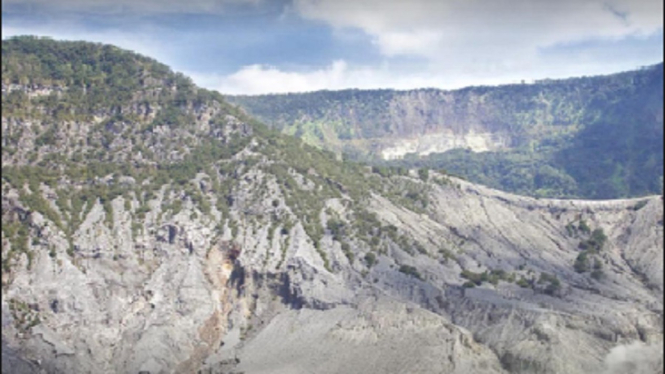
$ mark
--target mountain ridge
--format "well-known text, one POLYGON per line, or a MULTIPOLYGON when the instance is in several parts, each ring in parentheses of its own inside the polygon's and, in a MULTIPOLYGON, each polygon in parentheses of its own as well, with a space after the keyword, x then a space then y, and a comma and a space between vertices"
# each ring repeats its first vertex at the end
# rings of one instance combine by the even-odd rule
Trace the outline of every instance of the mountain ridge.
MULTIPOLYGON (((19 82, 28 66, 68 64, 68 58, 51 59, 51 52, 90 45, 27 38, 3 43, 3 70, 13 56, 12 42, 36 47, 3 74, 3 88, 17 84, 25 95, 19 100, 3 89, 3 145, 2 185, 3 349, 27 372, 183 372, 222 373, 238 372, 325 373, 360 371, 369 373, 430 372, 470 373, 602 373, 628 367, 649 372, 662 365, 662 354, 643 361, 642 356, 662 346, 662 259, 663 217, 662 196, 610 201, 536 200, 483 187, 439 172, 396 169, 387 173, 369 166, 336 160, 335 155, 272 131, 213 94, 176 79, 152 97, 153 86, 123 80, 110 69, 102 80, 96 79, 101 63, 93 58, 70 66, 74 72, 87 63, 92 69, 82 76, 83 98, 52 90, 46 95, 29 81, 19 82), (84 97, 89 93, 113 91, 138 84, 132 95, 84 97), (609 360, 614 348, 639 351, 618 362, 609 360)), ((108 49, 121 60, 135 58, 130 52, 108 49)), ((151 69, 130 64, 138 76, 151 69)))
POLYGON ((347 158, 367 161, 375 165, 441 168, 488 186, 531 196, 552 197, 615 198, 660 193, 662 169, 663 108, 663 64, 659 63, 639 70, 600 76, 552 80, 545 83, 471 87, 455 90, 422 89, 418 90, 359 90, 323 91, 301 94, 227 96, 227 100, 241 106, 249 113, 282 132, 300 137, 310 144, 342 154, 347 158), (597 170, 593 178, 585 178, 583 170, 591 168, 597 170), (633 138, 642 133, 639 147, 627 140, 633 138), (620 155, 618 159, 603 156, 609 153, 620 155), (599 149, 586 155, 585 150, 592 147, 599 149))

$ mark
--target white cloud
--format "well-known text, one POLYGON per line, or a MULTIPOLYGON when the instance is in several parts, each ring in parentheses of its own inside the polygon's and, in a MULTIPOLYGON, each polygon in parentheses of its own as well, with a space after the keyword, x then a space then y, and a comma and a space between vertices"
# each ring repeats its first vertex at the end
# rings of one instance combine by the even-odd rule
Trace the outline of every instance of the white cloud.
POLYGON ((205 74, 193 72, 186 72, 200 86, 216 90, 224 94, 258 94, 300 92, 309 92, 319 90, 336 90, 352 88, 363 89, 383 89, 388 88, 401 90, 424 88, 456 89, 471 86, 491 86, 503 84, 516 84, 524 81, 531 83, 534 79, 551 78, 565 78, 586 75, 609 74, 634 69, 643 63, 638 58, 613 61, 600 61, 595 57, 585 57, 573 64, 566 64, 567 55, 554 56, 546 63, 533 64, 523 63, 517 67, 518 63, 511 66, 507 64, 487 65, 486 69, 473 69, 466 66, 442 69, 436 63, 422 69, 395 66, 385 62, 377 66, 361 66, 342 60, 338 60, 322 68, 308 71, 286 70, 264 65, 248 65, 229 75, 205 74))
MULTIPOLYGON (((406 89, 428 87, 451 89, 471 85, 491 85, 535 79, 611 73, 662 60, 663 45, 642 44, 625 51, 613 50, 613 41, 625 48, 624 38, 648 37, 658 30, 662 33, 663 2, 649 0, 557 0, 420 0, 402 1, 380 0, 293 0, 293 5, 285 7, 284 23, 295 13, 308 19, 326 22, 342 35, 347 31, 363 30, 386 58, 376 65, 358 65, 350 54, 316 70, 292 70, 257 64, 240 67, 232 74, 224 75, 190 69, 187 73, 200 85, 228 94, 250 94, 312 91, 321 89, 368 88, 406 89), (567 48, 587 41, 579 48, 567 48)), ((155 22, 142 23, 127 30, 118 24, 112 29, 91 28, 80 22, 81 12, 104 9, 110 12, 181 12, 217 12, 232 3, 268 4, 267 0, 194 0, 184 3, 176 0, 150 1, 129 0, 88 2, 83 0, 3 0, 3 4, 42 4, 65 10, 64 17, 47 18, 48 22, 28 26, 16 21, 2 22, 3 37, 22 34, 47 35, 57 39, 86 40, 112 44, 144 54, 180 69, 190 66, 180 50, 183 40, 172 40, 173 33, 166 35, 155 22)), ((281 56, 280 66, 293 66, 289 56, 281 56)), ((186 43, 201 43, 194 32, 186 43)), ((313 49, 302 53, 320 53, 313 49)), ((245 32, 240 26, 236 32, 245 32)))
POLYGON ((312 91, 324 89, 336 89, 343 88, 350 77, 346 61, 339 60, 334 62, 329 66, 318 70, 307 72, 295 72, 283 71, 271 66, 255 65, 245 66, 235 73, 227 76, 223 76, 215 74, 203 74, 191 73, 193 80, 200 85, 211 89, 215 89, 226 94, 248 94, 271 93, 300 92, 312 91))
POLYGON ((617 39, 633 35, 649 35, 663 28, 663 0, 560 0, 556 1, 530 0, 414 0, 404 2, 377 0, 294 0, 294 9, 306 18, 326 22, 336 28, 360 28, 373 38, 374 42, 386 56, 407 55, 423 57, 437 63, 442 68, 487 70, 506 68, 517 68, 536 63, 540 49, 557 45, 588 40, 617 39))
POLYGON ((412 31, 392 31, 382 34, 377 43, 385 55, 389 56, 393 56, 401 54, 412 54, 425 56, 429 55, 433 45, 439 44, 443 39, 443 32, 436 30, 419 29, 412 31))
POLYGON ((351 65, 342 60, 338 60, 323 68, 316 70, 304 72, 281 70, 273 66, 255 65, 245 66, 233 74, 226 76, 215 74, 199 74, 195 72, 188 73, 199 86, 217 90, 224 94, 257 94, 299 92, 309 92, 319 90, 335 90, 351 88, 366 89, 390 88, 397 89, 410 89, 431 87, 454 88, 459 88, 470 85, 492 85, 504 83, 517 83, 520 77, 482 77, 451 75, 446 72, 427 70, 403 70, 392 67, 386 63, 379 66, 361 66, 351 65))
POLYGON ((266 91, 275 93, 301 91, 310 91, 328 88, 334 89, 340 86, 346 77, 347 64, 343 61, 335 61, 327 68, 311 72, 300 73, 296 72, 285 72, 272 67, 257 65, 248 66, 233 74, 224 78, 223 84, 228 86, 232 90, 238 92, 253 93, 266 92, 266 91))

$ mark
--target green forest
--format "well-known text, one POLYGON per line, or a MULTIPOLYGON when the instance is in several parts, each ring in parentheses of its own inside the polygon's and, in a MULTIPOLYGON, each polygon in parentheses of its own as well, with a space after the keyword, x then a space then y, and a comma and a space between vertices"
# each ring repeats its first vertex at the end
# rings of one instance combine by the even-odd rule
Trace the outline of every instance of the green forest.
POLYGON ((230 102, 238 104, 250 114, 282 132, 300 137, 310 144, 342 154, 346 159, 359 160, 378 166, 441 169, 472 181, 503 190, 531 196, 604 199, 641 196, 662 193, 663 159, 663 63, 638 70, 603 76, 586 77, 493 87, 470 87, 453 91, 426 89, 407 91, 385 90, 318 91, 313 93, 226 97, 230 102), (399 160, 385 161, 379 156, 381 144, 389 144, 392 140, 432 133, 445 128, 460 133, 474 126, 493 133, 509 134, 512 144, 505 150, 479 153, 458 149, 421 156, 410 154, 399 160))
MULTIPOLYGON (((73 121, 89 121, 101 115, 107 117, 101 125, 109 128, 100 139, 87 139, 83 146, 75 145, 72 160, 92 158, 105 162, 113 161, 102 156, 116 136, 127 137, 133 142, 135 150, 149 152, 150 131, 159 126, 188 126, 195 121, 191 111, 213 100, 228 113, 256 125, 255 117, 276 130, 302 139, 305 143, 331 151, 349 161, 358 161, 381 167, 435 169, 495 188, 529 196, 606 199, 641 196, 662 193, 663 173, 663 65, 659 64, 640 70, 604 76, 573 78, 545 83, 491 87, 471 87, 454 91, 427 89, 410 91, 378 90, 323 91, 301 94, 250 96, 223 96, 217 92, 197 88, 189 78, 152 59, 111 46, 84 42, 55 42, 47 38, 25 36, 3 40, 2 47, 3 116, 14 119, 33 118, 50 125, 38 130, 35 141, 37 147, 55 143, 62 124, 73 121), (510 134, 511 142, 509 149, 479 153, 458 149, 421 156, 410 154, 401 159, 386 161, 378 157, 379 146, 388 140, 437 130, 445 121, 457 132, 477 123, 487 131, 510 134), (13 88, 28 86, 32 90, 48 89, 46 94, 27 97, 26 90, 13 88), (151 119, 137 118, 137 108, 155 111, 151 119), (119 131, 119 123, 130 123, 134 131, 119 131)), ((3 152, 14 156, 23 129, 13 126, 4 135, 3 152)), ((70 160, 63 155, 53 152, 40 160, 41 165, 61 167, 70 160)), ((175 142, 170 146, 176 150, 180 145, 175 142)), ((220 117, 211 122, 224 122, 220 117)))

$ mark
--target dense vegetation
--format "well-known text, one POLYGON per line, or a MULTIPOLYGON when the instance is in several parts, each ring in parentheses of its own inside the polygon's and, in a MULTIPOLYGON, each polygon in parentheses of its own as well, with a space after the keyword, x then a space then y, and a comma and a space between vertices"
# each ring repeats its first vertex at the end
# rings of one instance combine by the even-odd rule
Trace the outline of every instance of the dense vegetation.
MULTIPOLYGON (((188 203, 195 207, 193 214, 217 220, 218 235, 227 224, 234 238, 238 235, 239 221, 251 221, 268 228, 270 240, 280 240, 283 259, 290 232, 299 221, 328 270, 334 270, 322 241, 326 235, 339 244, 350 262, 355 260, 351 245, 364 247, 363 261, 369 268, 394 245, 413 255, 430 255, 422 245, 394 227, 383 225, 375 215, 367 210, 365 202, 372 191, 415 211, 423 211, 428 205, 428 186, 406 176, 406 169, 398 174, 383 175, 369 172, 369 168, 351 161, 340 162, 335 154, 315 148, 296 138, 284 135, 259 123, 225 101, 220 94, 195 87, 189 79, 148 58, 110 46, 83 42, 57 42, 46 38, 16 37, 2 42, 3 93, 3 155, 2 180, 3 196, 10 190, 19 191, 20 207, 3 210, 3 244, 2 268, 8 272, 20 256, 26 255, 29 267, 38 241, 31 243, 37 229, 29 219, 30 212, 40 212, 69 240, 68 256, 76 258, 75 233, 95 204, 102 204, 106 226, 113 227, 113 202, 121 198, 126 211, 131 212, 133 236, 146 233, 145 218, 161 200, 160 215, 177 216, 188 203), (325 208, 325 201, 332 198, 341 199, 348 209, 341 213, 325 208), (250 174, 262 179, 257 188, 248 191, 242 186, 250 174), (272 208, 266 210, 261 204, 262 199, 269 199, 272 208), (237 201, 238 195, 246 197, 244 201, 237 201)), ((420 179, 430 178, 426 171, 421 171, 420 179)))
POLYGON ((466 149, 457 149, 442 153, 437 153, 422 157, 407 155, 404 159, 387 162, 376 161, 377 164, 410 168, 415 167, 437 169, 442 168, 448 173, 462 177, 474 182, 520 194, 541 197, 564 197, 577 195, 578 187, 576 180, 565 172, 551 165, 548 161, 548 154, 552 153, 552 148, 543 147, 534 152, 521 150, 509 152, 498 152, 476 153, 466 149))
MULTIPOLYGON (((452 165, 448 171, 478 170, 470 176, 491 185, 495 179, 517 191, 542 195, 571 195, 581 191, 578 181, 550 163, 564 149, 588 149, 581 143, 590 136, 588 126, 565 143, 565 136, 535 144, 530 152, 524 149, 496 154, 496 159, 482 159, 491 155, 459 150, 426 158, 408 157, 396 164, 377 163, 371 167, 349 160, 341 161, 334 152, 318 149, 302 139, 285 135, 250 118, 243 111, 225 102, 220 94, 196 88, 189 79, 148 58, 105 45, 80 42, 57 42, 44 38, 20 37, 3 41, 3 151, 2 181, 3 201, 10 209, 3 209, 3 272, 10 272, 19 257, 24 255, 30 268, 36 248, 40 248, 39 229, 31 222, 30 213, 39 211, 69 242, 68 257, 77 258, 74 235, 95 204, 103 206, 105 226, 113 227, 114 202, 120 199, 132 218, 132 235, 136 236, 146 233, 145 218, 159 202, 161 215, 174 217, 188 204, 196 208, 190 213, 216 221, 218 235, 228 226, 234 239, 238 236, 239 222, 251 221, 268 229, 268 239, 279 241, 283 261, 293 227, 299 223, 329 271, 337 271, 329 258, 327 239, 339 246, 349 262, 359 261, 365 268, 363 275, 396 247, 411 256, 428 256, 444 262, 457 260, 451 243, 421 243, 393 225, 387 225, 367 209, 367 198, 376 192, 397 205, 420 214, 430 209, 430 193, 435 184, 447 188, 459 188, 445 173, 435 173, 428 170, 440 164, 452 165), (16 191, 20 207, 4 199, 10 190, 16 191), (339 211, 325 206, 330 199, 337 199, 344 208, 339 211), (245 180, 262 179, 250 192, 244 186, 245 180), (263 200, 271 202, 269 208, 260 204, 263 200)), ((601 252, 607 238, 602 230, 589 228, 583 220, 568 225, 569 235, 579 239, 579 256, 572 267, 577 271, 602 280, 601 252)), ((498 269, 479 273, 463 270, 461 276, 467 279, 466 287, 511 282, 556 296, 561 283, 549 274, 511 273, 498 269)), ((425 280, 427 275, 407 263, 397 263, 396 270, 416 279, 425 280)), ((628 155, 635 150, 636 144, 648 140, 622 129, 628 155)), ((631 193, 633 184, 647 191, 649 186, 613 175, 627 190, 616 189, 614 193, 631 193)), ((597 120, 601 129, 605 117, 620 118, 604 108, 597 120)), ((642 98, 656 113, 660 105, 647 95, 642 98)), ((648 160, 654 168, 662 167, 662 155, 648 160)), ((57 252, 49 247, 49 256, 57 261, 57 252)), ((603 178, 602 166, 593 171, 603 178)), ((636 157, 633 166, 645 161, 636 157)))
POLYGON ((549 197, 618 198, 661 193, 663 169, 663 65, 659 64, 640 70, 604 76, 575 78, 531 84, 494 87, 472 87, 454 91, 428 89, 409 91, 379 90, 359 90, 325 91, 297 94, 227 97, 230 101, 240 105, 253 115, 282 132, 300 137, 310 144, 344 154, 346 158, 367 161, 376 165, 443 169, 478 183, 525 195, 549 197), (408 138, 434 132, 444 128, 460 133, 470 130, 510 134, 510 150, 476 153, 460 149, 420 157, 412 153, 401 160, 387 162, 377 156, 382 144, 390 143, 391 139, 408 138))
MULTIPOLYGON (((63 113, 95 114, 99 111, 108 111, 119 114, 127 110, 127 104, 173 104, 176 108, 165 108, 160 119, 168 123, 175 124, 173 119, 183 114, 178 112, 177 107, 201 105, 210 100, 217 100, 229 110, 233 108, 224 101, 219 93, 195 87, 190 78, 180 73, 171 71, 169 67, 150 58, 123 50, 114 46, 87 42, 55 42, 49 39, 30 36, 19 36, 2 41, 2 87, 12 85, 28 86, 34 89, 45 88, 53 91, 41 98, 26 100, 24 90, 3 90, 3 109, 15 116, 26 103, 39 104, 56 109, 53 114, 63 113), (147 92, 152 95, 137 97, 139 92, 147 92)), ((242 113, 233 111, 237 116, 242 113)))

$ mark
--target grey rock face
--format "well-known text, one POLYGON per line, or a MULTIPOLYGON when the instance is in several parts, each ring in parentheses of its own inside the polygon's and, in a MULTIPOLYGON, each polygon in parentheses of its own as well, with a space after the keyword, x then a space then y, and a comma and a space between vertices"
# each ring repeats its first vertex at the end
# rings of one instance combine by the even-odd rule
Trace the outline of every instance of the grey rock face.
POLYGON ((405 372, 418 373, 505 373, 491 351, 473 341, 470 333, 452 325, 443 317, 414 306, 383 298, 369 298, 355 307, 341 306, 325 311, 306 309, 287 311, 272 319, 259 334, 244 345, 236 370, 254 373, 337 373, 346 372, 401 373, 405 372))
MULTIPOLYGON (((320 243, 334 265, 329 272, 299 220, 287 234, 269 236, 267 225, 257 220, 236 220, 236 236, 218 211, 206 216, 188 201, 177 215, 162 212, 167 194, 158 193, 144 221, 135 221, 135 203, 125 204, 122 196, 114 200, 110 226, 98 201, 73 236, 74 256, 69 256, 66 235, 39 213, 31 213, 32 233, 40 232, 40 240, 30 244, 34 254, 31 268, 18 267, 3 294, 3 348, 20 351, 22 357, 9 363, 17 370, 78 373, 153 372, 333 373, 337 372, 408 373, 602 373, 617 360, 609 355, 615 347, 633 344, 662 344, 662 225, 657 224, 663 213, 660 197, 651 197, 642 209, 633 210, 636 200, 598 202, 541 200, 519 197, 452 179, 448 185, 430 187, 430 205, 425 213, 416 213, 375 194, 370 207, 382 221, 419 242, 425 251, 412 254, 396 244, 378 257, 378 263, 370 268, 361 259, 368 249, 362 241, 352 241, 356 261, 350 262, 328 232, 320 243), (607 242, 599 257, 605 271, 601 281, 573 269, 581 237, 567 235, 566 224, 581 219, 607 233, 607 242), (475 272, 499 268, 535 280, 533 288, 502 281, 464 289, 463 268, 475 272), (20 301, 41 318, 39 324, 27 327, 15 321, 18 313, 10 300, 20 301), (536 281, 543 272, 557 277, 562 285, 555 295, 546 294, 536 281), (421 279, 399 271, 404 264, 418 270, 421 279), (143 229, 133 231, 132 224, 138 222, 143 229), (440 250, 449 251, 452 255, 444 259, 440 250), (52 258, 46 248, 54 248, 56 255, 52 258), (218 222, 223 224, 221 232, 215 230, 218 222)), ((252 197, 263 177, 259 171, 243 189, 235 192, 235 200, 248 202, 229 211, 229 217, 243 217, 242 210, 265 201, 252 197)), ((3 206, 21 208, 16 194, 3 192, 3 206)), ((345 207, 333 199, 327 205, 341 212, 345 207)), ((625 360, 621 365, 637 365, 635 361, 625 360)))

